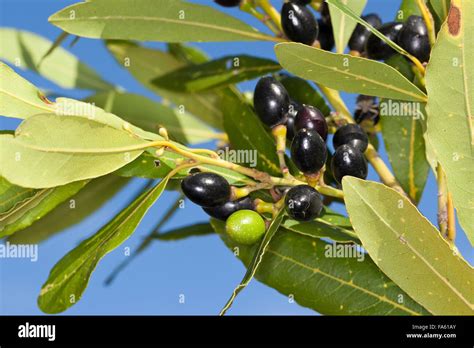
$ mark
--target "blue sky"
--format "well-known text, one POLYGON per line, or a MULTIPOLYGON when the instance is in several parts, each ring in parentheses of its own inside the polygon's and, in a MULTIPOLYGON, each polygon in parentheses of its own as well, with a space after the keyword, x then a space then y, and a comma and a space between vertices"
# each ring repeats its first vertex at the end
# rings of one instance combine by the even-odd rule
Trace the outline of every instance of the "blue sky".
MULTIPOLYGON (((192 238, 177 242, 155 242, 121 274, 111 286, 105 287, 103 283, 114 267, 124 259, 124 248, 128 247, 133 250, 174 200, 177 193, 166 192, 150 210, 133 236, 100 262, 81 301, 64 314, 207 314, 212 315, 218 312, 246 271, 242 265, 215 235, 192 238), (185 295, 185 303, 179 301, 181 295, 185 295)), ((36 305, 37 295, 50 270, 59 259, 82 240, 91 235, 123 208, 124 203, 142 183, 133 182, 92 216, 77 225, 39 245, 39 258, 37 262, 21 259, 0 259, 0 314, 41 314, 36 305)), ((47 22, 47 18, 56 11, 77 1, 69 0, 0 0, 0 25, 32 31, 53 40, 58 36, 59 30, 47 22)), ((240 294, 229 314, 314 314, 314 312, 289 301, 286 297, 257 281, 253 282, 240 294)), ((158 98, 138 83, 124 70, 118 66, 99 40, 82 39, 70 50, 78 57, 97 71, 110 82, 124 87, 129 91, 156 99, 158 98)), ((274 58, 272 43, 205 43, 197 45, 213 57, 239 53, 274 58)), ((164 228, 169 229, 207 220, 207 216, 196 206, 188 203, 185 208, 180 210, 164 228)), ((421 212, 436 225, 436 183, 430 174, 420 207, 421 212)), ((384 21, 392 20, 398 8, 400 0, 369 0, 365 13, 378 12, 384 21)), ((33 73, 20 71, 20 74, 41 88, 54 90, 61 94, 77 98, 85 97, 89 92, 63 90, 33 73)), ((459 231, 457 241, 458 248, 470 263, 474 263, 474 254, 463 233, 459 231)), ((0 129, 14 129, 18 121, 0 117, 0 129)), ((260 29, 261 24, 235 9, 223 10, 241 17, 260 29)), ((344 99, 352 110, 355 96, 344 94, 344 99)), ((255 80, 239 85, 243 89, 252 90, 255 80)), ((376 179, 372 169, 368 179, 376 179)), ((281 6, 281 1, 274 1, 276 6, 281 6)), ((149 44, 154 47, 161 47, 161 44, 149 44)), ((208 4, 212 1, 194 1, 208 4)), ((384 151, 381 155, 386 159, 384 151)))

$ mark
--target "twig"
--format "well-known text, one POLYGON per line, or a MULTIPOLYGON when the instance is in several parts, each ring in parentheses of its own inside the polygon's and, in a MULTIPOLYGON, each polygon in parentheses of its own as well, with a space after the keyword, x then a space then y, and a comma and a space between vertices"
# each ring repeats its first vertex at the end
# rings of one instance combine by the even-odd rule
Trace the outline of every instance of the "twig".
POLYGON ((427 28, 430 44, 432 47, 435 43, 436 39, 436 33, 434 25, 434 20, 424 0, 416 0, 421 13, 427 28))

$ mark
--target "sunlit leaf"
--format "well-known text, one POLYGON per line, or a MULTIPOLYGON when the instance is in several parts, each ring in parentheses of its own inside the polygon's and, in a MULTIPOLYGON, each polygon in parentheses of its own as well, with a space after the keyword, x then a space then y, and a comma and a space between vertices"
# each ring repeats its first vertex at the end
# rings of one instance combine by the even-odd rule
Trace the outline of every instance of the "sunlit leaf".
MULTIPOLYGON (((336 8, 333 4, 329 4, 329 9, 331 17, 331 22, 333 30, 336 35, 334 35, 335 44, 337 53, 344 53, 345 48, 355 28, 357 23, 348 17, 341 11, 336 8)), ((350 8, 356 15, 360 16, 368 0, 341 0, 341 3, 346 7, 350 8)))

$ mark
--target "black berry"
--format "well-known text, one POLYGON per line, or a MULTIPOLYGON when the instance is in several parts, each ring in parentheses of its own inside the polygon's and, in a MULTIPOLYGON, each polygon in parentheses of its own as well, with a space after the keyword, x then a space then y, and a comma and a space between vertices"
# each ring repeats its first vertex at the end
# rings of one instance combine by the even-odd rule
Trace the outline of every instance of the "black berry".
POLYGON ((318 24, 314 16, 310 10, 303 5, 301 5, 294 3, 284 3, 281 12, 281 24, 286 35, 290 40, 308 45, 312 45, 318 36, 318 24))
POLYGON ((363 129, 359 125, 355 124, 348 124, 339 128, 334 135, 333 139, 333 143, 334 149, 346 144, 351 146, 358 150, 362 153, 367 149, 368 143, 368 139, 367 135, 363 129))
POLYGON ((298 112, 295 118, 294 125, 296 132, 303 128, 316 130, 324 141, 327 139, 328 131, 328 126, 324 116, 320 110, 312 106, 308 105, 304 105, 298 112))
POLYGON ((377 124, 380 118, 379 113, 379 106, 376 101, 376 97, 364 95, 359 95, 357 98, 355 111, 354 112, 354 118, 357 123, 360 123, 366 120, 371 121, 373 125, 377 124))
POLYGON ((341 183, 343 177, 347 175, 357 177, 363 179, 367 178, 368 167, 367 162, 363 154, 358 150, 348 145, 343 145, 338 147, 333 156, 331 163, 331 167, 332 173, 334 177, 337 182, 341 183))
POLYGON ((290 217, 298 221, 310 221, 317 217, 321 212, 323 205, 320 194, 312 187, 308 185, 300 185, 291 188, 287 193, 285 199, 286 211, 290 217))
POLYGON ((224 7, 235 7, 240 5, 241 1, 242 0, 214 0, 215 2, 216 3, 224 7))
POLYGON ((231 193, 231 189, 226 179, 219 175, 212 173, 201 172, 187 177, 182 181, 181 186, 183 193, 193 202, 204 207, 213 207, 221 205, 230 200, 231 193))
POLYGON ((255 88, 254 95, 254 106, 256 113, 264 124, 268 125, 270 128, 280 124, 285 124, 290 103, 288 93, 283 85, 272 77, 263 77, 258 82, 255 88))
POLYGON ((286 124, 287 130, 287 139, 290 141, 294 138, 295 134, 295 130, 294 126, 295 118, 298 112, 302 107, 302 105, 297 102, 293 100, 290 101, 289 111, 288 111, 286 124))
POLYGON ((255 210, 254 200, 249 197, 245 197, 238 200, 233 201, 229 201, 221 205, 213 207, 204 207, 203 210, 209 215, 217 219, 225 221, 230 215, 239 210, 255 210))
POLYGON ((330 51, 333 49, 334 45, 335 44, 333 31, 331 23, 327 23, 325 22, 321 19, 319 19, 318 22, 319 31, 318 36, 317 38, 320 44, 321 49, 325 50, 330 51))
POLYGON ((313 174, 318 172, 325 164, 327 156, 327 149, 324 141, 315 129, 301 129, 296 134, 291 145, 291 158, 299 170, 306 174, 313 174))
POLYGON ((407 20, 403 27, 400 31, 397 39, 400 46, 402 47, 408 52, 423 62, 427 62, 429 59, 431 49, 429 39, 427 33, 427 29, 424 20, 419 16, 410 16, 407 20))
MULTIPOLYGON (((357 24, 350 38, 348 45, 350 50, 360 52, 360 53, 364 52, 366 43, 370 35, 370 31, 364 26, 360 24, 357 24)), ((382 23, 380 17, 376 14, 369 14, 361 18, 364 20, 376 29, 380 27, 382 23)))
MULTIPOLYGON (((366 52, 369 58, 377 60, 385 60, 389 58, 397 52, 390 47, 387 43, 383 41, 375 35, 371 33, 367 40, 366 47, 366 52)), ((403 23, 391 22, 382 25, 378 30, 384 35, 392 41, 397 42, 397 38, 400 31, 403 27, 403 23)))
POLYGON ((319 12, 320 11, 322 21, 327 24, 331 24, 331 20, 329 6, 326 1, 322 2, 319 12))

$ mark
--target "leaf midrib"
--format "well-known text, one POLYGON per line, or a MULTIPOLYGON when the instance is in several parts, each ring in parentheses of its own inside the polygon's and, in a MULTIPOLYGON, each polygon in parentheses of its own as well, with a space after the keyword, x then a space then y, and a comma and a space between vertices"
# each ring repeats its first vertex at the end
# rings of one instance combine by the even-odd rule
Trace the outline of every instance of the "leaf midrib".
MULTIPOLYGON (((379 86, 384 87, 403 94, 414 97, 421 101, 426 102, 428 97, 424 96, 423 99, 419 94, 415 94, 406 90, 404 90, 389 84, 385 84, 381 83, 376 80, 369 79, 362 75, 357 75, 340 69, 334 66, 332 70, 349 76, 355 78, 356 80, 359 79, 379 86)), ((327 70, 331 70, 331 69, 324 65, 299 56, 288 50, 286 52, 306 62, 323 68, 327 70)), ((355 58, 351 57, 353 59, 355 58)))

